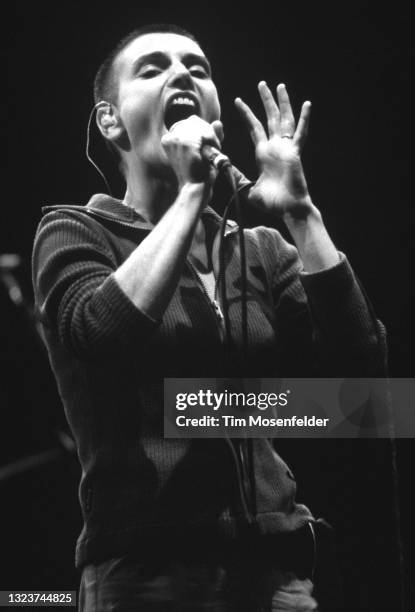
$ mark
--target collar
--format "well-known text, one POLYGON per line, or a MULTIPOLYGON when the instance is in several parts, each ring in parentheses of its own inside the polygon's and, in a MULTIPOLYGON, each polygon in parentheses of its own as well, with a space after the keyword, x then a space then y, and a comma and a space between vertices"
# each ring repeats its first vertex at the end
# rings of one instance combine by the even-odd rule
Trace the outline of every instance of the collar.
MULTIPOLYGON (((90 214, 102 218, 134 227, 151 231, 154 227, 150 222, 146 220, 133 208, 125 205, 122 201, 106 194, 99 193, 92 196, 86 206, 63 204, 64 205, 46 206, 42 208, 42 213, 46 214, 53 211, 70 211, 74 210, 90 214)), ((208 205, 202 213, 202 219, 207 222, 216 225, 218 228, 223 218, 208 205)), ((237 222, 228 219, 227 224, 226 234, 233 233, 238 229, 237 222)))
POLYGON ((153 226, 132 208, 124 205, 122 201, 106 194, 99 193, 92 196, 86 205, 73 205, 65 204, 43 207, 42 210, 43 215, 53 211, 76 211, 90 214, 108 220, 142 229, 151 230, 153 226))

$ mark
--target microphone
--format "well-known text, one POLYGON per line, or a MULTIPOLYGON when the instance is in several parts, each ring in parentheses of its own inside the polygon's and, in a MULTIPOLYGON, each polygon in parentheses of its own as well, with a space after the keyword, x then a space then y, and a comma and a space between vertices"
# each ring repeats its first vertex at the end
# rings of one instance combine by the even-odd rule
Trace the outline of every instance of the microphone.
MULTIPOLYGON (((232 166, 230 159, 219 150, 215 147, 209 144, 203 144, 200 152, 203 159, 204 159, 212 165, 213 165, 218 172, 227 168, 231 168, 232 166)), ((169 131, 173 129, 176 122, 170 126, 169 131)))
POLYGON ((223 170, 232 166, 229 158, 216 148, 213 146, 208 144, 204 144, 201 148, 201 153, 202 157, 212 165, 219 171, 223 170))

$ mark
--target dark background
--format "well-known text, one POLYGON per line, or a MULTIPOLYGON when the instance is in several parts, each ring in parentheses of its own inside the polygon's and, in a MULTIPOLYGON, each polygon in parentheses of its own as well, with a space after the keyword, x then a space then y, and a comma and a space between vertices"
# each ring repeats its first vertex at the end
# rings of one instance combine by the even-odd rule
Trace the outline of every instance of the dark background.
MULTIPOLYGON (((384 9, 364 3, 320 5, 253 2, 245 8, 234 3, 137 3, 14 3, 12 15, 3 21, 5 91, 2 96, 2 118, 8 134, 0 231, 0 253, 18 253, 24 264, 16 272, 30 306, 30 252, 42 204, 85 203, 93 193, 104 190, 101 180, 85 158, 86 125, 92 105, 92 81, 99 63, 121 37, 139 25, 155 21, 174 22, 194 32, 210 59, 222 104, 226 151, 237 166, 249 176, 255 176, 255 165, 248 135, 232 103, 240 95, 262 117, 256 85, 259 80, 286 83, 296 112, 305 98, 313 102, 311 130, 303 158, 310 190, 337 247, 348 255, 389 334, 391 376, 412 378, 415 331, 413 312, 414 221, 411 165, 412 143, 410 134, 414 121, 412 86, 414 53, 410 17, 402 3, 384 9)), ((73 545, 81 523, 76 498, 78 467, 74 456, 65 450, 63 413, 47 363, 25 309, 14 307, 4 287, 4 273, 0 296, 2 342, 0 396, 2 420, 0 446, 0 477, 5 570, 0 574, 0 588, 77 588, 78 577, 73 567, 73 545), (51 451, 56 453, 34 468, 13 473, 1 468, 26 456, 51 451)), ((308 446, 297 459, 300 490, 311 508, 335 524, 348 610, 400 610, 401 574, 397 561, 397 524, 401 527, 405 556, 407 597, 412 560, 410 524, 414 510, 410 503, 414 443, 410 440, 397 442, 401 521, 397 521, 389 442, 360 441, 319 446, 318 470, 311 474, 300 467, 309 463, 308 446)), ((123 197, 122 184, 111 166, 111 160, 93 129, 91 150, 114 186, 115 195, 123 197)))

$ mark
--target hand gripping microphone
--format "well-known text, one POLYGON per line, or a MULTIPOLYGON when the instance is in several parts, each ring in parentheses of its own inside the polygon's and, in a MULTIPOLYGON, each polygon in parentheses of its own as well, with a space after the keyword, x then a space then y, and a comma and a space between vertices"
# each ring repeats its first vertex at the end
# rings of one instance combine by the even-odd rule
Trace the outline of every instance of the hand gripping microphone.
POLYGON ((220 172, 220 171, 232 166, 228 157, 212 145, 204 144, 201 148, 201 154, 204 159, 214 166, 216 170, 220 172))
MULTIPOLYGON (((218 172, 233 167, 228 157, 215 147, 209 144, 205 144, 201 146, 201 151, 200 151, 202 158, 209 162, 218 172)), ((175 123, 169 127, 171 131, 174 127, 175 123)))

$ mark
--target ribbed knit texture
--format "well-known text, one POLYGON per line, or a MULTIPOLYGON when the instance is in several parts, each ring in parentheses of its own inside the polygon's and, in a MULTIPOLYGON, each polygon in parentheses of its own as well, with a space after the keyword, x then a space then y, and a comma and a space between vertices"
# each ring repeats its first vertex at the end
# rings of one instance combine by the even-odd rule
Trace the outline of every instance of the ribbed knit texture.
MULTIPOLYGON (((243 372, 240 364, 241 330, 240 278, 239 248, 234 230, 226 238, 227 269, 226 277, 234 352, 227 358, 220 336, 216 316, 187 264, 162 321, 154 321, 138 310, 118 286, 113 274, 152 228, 133 211, 110 197, 97 195, 86 207, 52 207, 39 224, 33 252, 33 277, 37 310, 44 327, 46 343, 66 413, 76 441, 83 472, 80 488, 80 499, 85 524, 78 541, 76 560, 78 566, 139 550, 145 540, 192 529, 209 530, 235 535, 241 510, 237 492, 235 466, 225 440, 163 440, 163 377, 314 376, 382 375, 385 358, 383 329, 375 320, 344 256, 335 268, 315 275, 303 275, 296 249, 285 241, 277 231, 262 227, 245 231, 248 262, 249 358, 243 372)), ((275 452, 270 441, 262 438, 253 443, 259 530, 274 533, 298 530, 312 516, 306 507, 295 503, 296 484, 287 466, 275 452)), ((219 228, 219 217, 209 209, 204 215, 206 226, 214 234, 219 228)))

